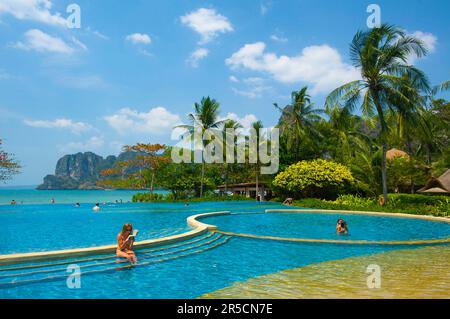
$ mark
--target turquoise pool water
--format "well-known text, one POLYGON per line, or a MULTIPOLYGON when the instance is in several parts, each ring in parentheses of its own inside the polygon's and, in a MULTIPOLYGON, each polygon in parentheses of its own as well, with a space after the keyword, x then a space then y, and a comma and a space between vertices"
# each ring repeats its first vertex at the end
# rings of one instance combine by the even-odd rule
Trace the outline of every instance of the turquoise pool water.
POLYGON ((220 230, 229 232, 242 233, 264 236, 286 237, 341 240, 341 239, 354 240, 385 241, 432 239, 446 238, 450 236, 450 223, 431 221, 409 218, 359 215, 355 214, 347 214, 287 213, 265 213, 263 214, 240 214, 211 217, 203 219, 204 222, 218 226, 220 230), (334 228, 338 218, 342 218, 348 223, 349 231, 349 236, 337 235, 334 228))
MULTIPOLYGON (((256 276, 319 262, 406 248, 403 246, 391 246, 375 245, 354 246, 330 244, 310 244, 261 240, 207 233, 183 242, 159 247, 138 250, 139 265, 131 268, 127 263, 116 263, 116 257, 109 255, 91 256, 73 259, 6 266, 0 266, 0 298, 194 298, 204 294, 256 276), (67 285, 67 267, 70 263, 78 265, 81 270, 81 289, 70 289, 67 285)), ((198 213, 229 210, 235 213, 260 213, 266 209, 281 208, 280 204, 247 202, 211 202, 207 203, 192 203, 187 208, 181 203, 147 204, 127 204, 102 207, 101 213, 92 213, 90 205, 76 209, 69 205, 42 205, 6 206, 0 207, 0 222, 8 234, 0 234, 0 253, 5 253, 89 246, 113 243, 122 223, 133 222, 136 228, 140 229, 139 240, 187 230, 186 217, 198 213)), ((333 238, 337 216, 330 214, 282 214, 239 214, 231 216, 209 217, 201 221, 216 224, 224 230, 257 234, 296 237, 333 238), (236 222, 234 227, 231 218, 236 222)), ((378 240, 444 237, 450 234, 450 229, 446 224, 419 220, 384 217, 339 215, 344 217, 349 223, 351 237, 378 240), (370 232, 370 225, 380 225, 382 232, 370 232)))
MULTIPOLYGON (((126 190, 47 190, 37 190, 32 187, 16 188, 0 187, 0 205, 7 205, 13 200, 20 204, 49 204, 53 198, 56 203, 74 204, 78 202, 80 203, 113 202, 122 200, 122 202, 126 202, 131 201, 133 195, 140 191, 126 190)), ((164 190, 156 190, 155 193, 168 193, 164 190)))

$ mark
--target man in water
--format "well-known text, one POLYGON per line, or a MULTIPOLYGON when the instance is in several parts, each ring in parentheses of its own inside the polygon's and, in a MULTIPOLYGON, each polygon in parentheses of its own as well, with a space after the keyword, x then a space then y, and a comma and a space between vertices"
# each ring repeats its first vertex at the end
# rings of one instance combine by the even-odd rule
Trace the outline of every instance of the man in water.
POLYGON ((11 201, 11 205, 16 205, 16 201, 14 199, 11 201))

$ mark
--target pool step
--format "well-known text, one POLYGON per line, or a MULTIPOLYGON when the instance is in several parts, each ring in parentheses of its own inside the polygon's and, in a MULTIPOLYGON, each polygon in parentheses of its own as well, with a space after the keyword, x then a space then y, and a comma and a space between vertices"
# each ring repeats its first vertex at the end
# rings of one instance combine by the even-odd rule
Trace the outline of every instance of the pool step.
POLYGON ((207 233, 207 234, 187 241, 155 248, 137 250, 138 264, 132 265, 127 262, 122 264, 117 262, 117 256, 103 256, 95 258, 78 259, 60 262, 41 264, 37 264, 4 268, 0 267, 0 289, 22 285, 48 281, 61 280, 66 280, 68 277, 67 268, 58 266, 74 264, 79 265, 82 275, 108 272, 146 266, 187 256, 212 249, 226 243, 231 237, 213 233, 207 233))

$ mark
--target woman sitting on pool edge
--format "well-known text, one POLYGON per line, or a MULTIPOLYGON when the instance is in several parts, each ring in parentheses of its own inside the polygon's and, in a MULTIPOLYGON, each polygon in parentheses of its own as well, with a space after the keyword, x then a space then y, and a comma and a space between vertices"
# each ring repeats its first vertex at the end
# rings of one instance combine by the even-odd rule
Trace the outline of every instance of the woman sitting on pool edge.
POLYGON ((347 224, 343 219, 339 218, 337 222, 336 228, 336 232, 339 234, 348 234, 348 228, 347 224))
POLYGON ((125 258, 132 263, 136 263, 137 261, 136 255, 132 249, 135 240, 134 237, 129 237, 132 233, 133 228, 131 224, 124 224, 121 232, 120 232, 117 237, 118 245, 116 252, 117 257, 121 257, 125 258))

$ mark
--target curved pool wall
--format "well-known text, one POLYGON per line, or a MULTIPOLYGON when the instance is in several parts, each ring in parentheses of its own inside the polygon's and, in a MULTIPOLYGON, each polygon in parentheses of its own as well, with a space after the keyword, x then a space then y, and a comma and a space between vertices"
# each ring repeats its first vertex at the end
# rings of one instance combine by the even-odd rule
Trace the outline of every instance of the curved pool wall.
POLYGON ((311 243, 362 244, 407 245, 450 243, 450 219, 441 217, 389 214, 384 213, 336 211, 303 209, 299 210, 275 210, 271 209, 263 213, 250 214, 244 213, 234 213, 230 216, 210 217, 206 221, 219 227, 218 232, 223 234, 249 238, 278 240, 311 243), (334 228, 337 218, 344 218, 349 226, 349 236, 336 234, 334 228))
MULTIPOLYGON (((117 245, 107 245, 96 247, 53 251, 16 254, 0 255, 0 265, 5 265, 23 262, 33 262, 45 260, 53 260, 103 254, 114 254, 117 248, 117 245)), ((156 247, 175 243, 189 239, 203 234, 210 230, 215 230, 217 227, 210 225, 204 224, 196 220, 196 218, 229 214, 231 212, 214 212, 212 213, 200 214, 188 217, 187 221, 188 225, 194 228, 190 231, 181 234, 150 240, 139 241, 134 244, 134 248, 137 250, 150 247, 156 247)))
MULTIPOLYGON (((188 226, 194 229, 180 234, 153 239, 139 241, 134 244, 135 249, 154 247, 175 243, 201 235, 209 231, 213 231, 224 235, 247 238, 304 243, 358 245, 428 245, 435 244, 450 243, 450 224, 448 229, 449 231, 445 238, 433 239, 401 240, 379 241, 381 240, 362 240, 342 239, 300 238, 296 237, 282 237, 225 231, 220 230, 218 226, 204 223, 199 221, 201 219, 211 219, 226 215, 236 221, 237 216, 247 215, 254 219, 254 216, 261 213, 239 213, 232 215, 230 211, 223 211, 221 212, 203 213, 189 216, 186 221, 188 226)), ((9 254, 0 255, 0 265, 47 260, 52 260, 102 254, 111 254, 115 253, 116 245, 102 245, 104 246, 38 252, 9 254)), ((336 211, 328 210, 306 209, 267 209, 264 213, 311 214, 330 214, 341 217, 348 215, 383 216, 389 219, 396 218, 409 218, 415 220, 423 220, 450 223, 448 218, 428 216, 372 212, 356 211, 341 211, 338 215, 336 211)))
POLYGON ((92 211, 93 204, 83 204, 78 208, 71 204, 19 205, 0 206, 0 224, 2 228, 0 235, 0 254, 25 253, 84 248, 116 244, 117 235, 125 223, 132 223, 135 229, 139 229, 138 240, 147 240, 174 235, 189 231, 191 227, 186 224, 186 219, 191 215, 216 211, 242 211, 247 212, 264 211, 264 209, 282 207, 281 205, 274 203, 257 203, 253 201, 229 201, 227 202, 211 202, 191 203, 187 207, 184 202, 176 203, 159 203, 101 204, 101 210, 97 213, 92 211))
MULTIPOLYGON (((175 244, 164 245, 159 248, 143 248, 138 251, 138 256, 145 265, 141 267, 129 267, 105 268, 99 262, 97 270, 83 272, 81 289, 68 289, 66 282, 67 275, 65 269, 60 270, 60 280, 55 277, 33 284, 16 285, 16 279, 11 280, 6 275, 3 279, 6 283, 6 290, 0 283, 0 298, 193 298, 229 286, 234 282, 244 281, 250 278, 306 265, 357 256, 371 255, 382 252, 405 248, 423 247, 420 245, 336 245, 298 242, 284 242, 232 236, 222 236, 215 227, 211 225, 213 219, 226 218, 228 213, 217 217, 200 215, 195 218, 191 216, 189 223, 196 228, 201 227, 209 229, 203 234, 175 244), (177 251, 172 258, 161 257, 162 253, 145 252, 149 250, 177 251), (185 249, 172 247, 187 245, 187 253, 185 249), (145 260, 150 253, 150 261, 145 260), (118 288, 117 281, 122 283, 118 288), (131 271, 119 271, 128 269, 131 271)), ((260 205, 248 209, 251 205, 244 207, 240 204, 231 210, 233 215, 238 211, 257 212, 265 207, 260 205)), ((97 261, 108 257, 104 255, 93 255, 86 259, 97 261)), ((7 273, 5 266, 0 268, 0 275, 7 273)), ((47 266, 44 270, 51 271, 56 267, 47 266)), ((76 262, 80 259, 66 259, 67 262, 76 262)), ((30 284, 34 279, 34 275, 30 275, 30 284)), ((19 281, 29 277, 19 277, 19 281)), ((240 217, 234 215, 228 217, 240 217)), ((34 267, 33 263, 28 267, 34 267)))

